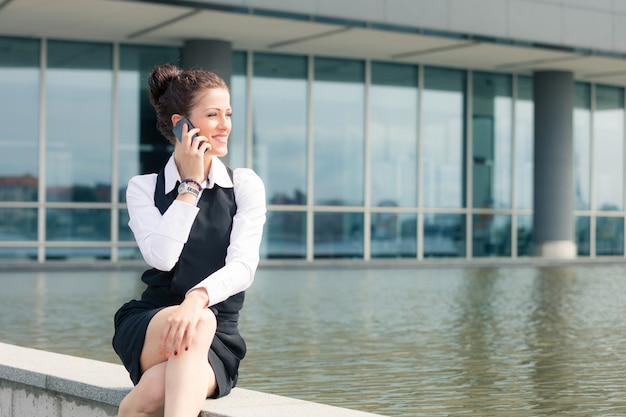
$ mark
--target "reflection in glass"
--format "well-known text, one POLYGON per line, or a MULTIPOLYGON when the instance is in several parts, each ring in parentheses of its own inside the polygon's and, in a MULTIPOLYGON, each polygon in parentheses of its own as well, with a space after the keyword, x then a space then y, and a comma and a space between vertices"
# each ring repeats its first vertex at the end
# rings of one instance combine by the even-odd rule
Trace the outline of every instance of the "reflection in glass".
POLYGON ((418 103, 417 74, 417 67, 405 65, 372 63, 372 83, 370 90, 369 135, 371 165, 371 205, 409 206, 413 207, 417 205, 417 108, 418 103))
POLYGON ((511 216, 507 215, 479 214, 473 216, 473 248, 472 252, 474 257, 502 256, 511 256, 511 216))
POLYGON ((265 54, 257 53, 254 57, 254 76, 252 89, 253 105, 254 170, 264 179, 268 201, 272 204, 293 204, 302 205, 306 204, 306 166, 307 112, 307 57, 265 54))
POLYGON ((306 257, 306 212, 292 212, 270 211, 267 214, 267 222, 264 230, 262 247, 261 248, 261 257, 268 259, 280 258, 284 259, 297 258, 302 259, 306 257))
POLYGON ((475 72, 473 76, 472 118, 473 128, 473 188, 473 207, 480 208, 511 208, 511 189, 512 113, 512 94, 511 77, 506 75, 475 72))
POLYGON ((533 256, 533 216, 527 215, 521 215, 517 217, 517 254, 519 257, 526 256, 533 256))
POLYGON ((390 213, 372 213, 371 218, 371 258, 377 258, 401 257, 415 258, 417 255, 417 223, 415 214, 388 212, 390 213))
POLYGON ((118 212, 119 218, 118 222, 119 226, 118 231, 118 240, 125 242, 133 242, 135 241, 133 233, 128 225, 129 219, 129 215, 127 209, 120 209, 118 212))
POLYGON ((0 127, 0 150, 0 201, 37 201, 38 195, 39 117, 40 44, 39 40, 7 38, 0 37, 0 127))
POLYGON ((430 257, 466 257, 466 226, 465 215, 461 214, 436 214, 428 213, 424 215, 424 244, 423 255, 425 258, 430 257))
POLYGON ((517 97, 515 105, 515 146, 514 150, 515 166, 514 180, 515 188, 515 208, 522 209, 533 209, 534 149, 534 111, 533 82, 531 77, 521 76, 517 76, 517 97))
POLYGON ((232 60, 233 70, 230 83, 231 99, 231 106, 233 110, 232 121, 232 130, 229 137, 227 163, 231 168, 246 167, 246 156, 247 108, 247 54, 244 52, 234 52, 232 60))
POLYGON ((314 258, 363 258, 363 213, 327 213, 323 212, 314 214, 314 258))
POLYGON ((47 183, 47 201, 102 202, 111 202, 112 100, 112 44, 102 44, 55 41, 49 41, 46 80, 46 167, 47 183))
POLYGON ((320 58, 315 58, 315 80, 313 84, 313 143, 315 204, 324 205, 349 205, 360 206, 364 204, 364 97, 365 93, 364 80, 364 63, 360 61, 320 58))
POLYGON ((590 234, 591 227, 590 224, 590 218, 588 217, 577 216, 574 220, 575 222, 575 242, 577 246, 577 256, 590 256, 590 241, 591 243, 590 234))
POLYGON ((618 217, 598 217, 596 220, 596 256, 611 256, 615 255, 624 256, 624 218, 618 217))
POLYGON ((591 90, 590 84, 584 83, 575 83, 575 105, 573 115, 574 169, 574 208, 578 210, 590 210, 590 187, 591 169, 590 165, 591 159, 591 90))
POLYGON ((0 208, 0 241, 37 241, 37 208, 0 208))
POLYGON ((158 172, 169 156, 172 150, 171 146, 156 128, 156 114, 149 100, 148 80, 151 70, 157 65, 169 62, 176 62, 179 55, 179 48, 130 45, 120 45, 120 69, 118 75, 118 100, 117 104, 118 116, 118 156, 119 188, 118 197, 121 202, 126 201, 125 195, 127 183, 132 176, 147 173, 158 172))
POLYGON ((102 247, 80 246, 78 247, 47 247, 45 250, 45 259, 50 260, 84 259, 110 260, 111 256, 111 249, 108 247, 102 247))
POLYGON ((111 239, 110 233, 111 213, 109 209, 62 209, 48 208, 46 211, 46 238, 50 241, 106 241, 111 239))
POLYGON ((424 89, 422 103, 423 154, 420 160, 423 166, 424 207, 453 208, 460 208, 465 206, 465 156, 464 144, 466 72, 462 71, 433 68, 425 68, 424 77, 424 89))
POLYGON ((594 132, 594 166, 595 210, 623 210, 624 164, 624 89, 620 88, 604 86, 596 86, 596 103, 593 128, 594 132))
POLYGON ((18 260, 37 260, 37 248, 33 247, 17 247, 13 246, 9 247, 0 247, 0 259, 5 260, 9 260, 13 261, 18 260))

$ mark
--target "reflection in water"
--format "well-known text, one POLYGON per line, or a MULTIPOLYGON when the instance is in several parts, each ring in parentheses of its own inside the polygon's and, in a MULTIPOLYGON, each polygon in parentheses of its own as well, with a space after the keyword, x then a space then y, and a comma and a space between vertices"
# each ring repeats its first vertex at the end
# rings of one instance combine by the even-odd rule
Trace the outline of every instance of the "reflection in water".
MULTIPOLYGON (((315 270, 261 269, 248 295, 240 326, 249 346, 248 356, 242 364, 240 382, 242 387, 393 416, 549 416, 565 414, 576 416, 626 416, 626 399, 623 379, 626 369, 625 286, 626 265, 605 266, 399 269, 321 269, 315 270)), ((141 292, 139 272, 3 273, 0 300, 0 341, 120 363, 111 348, 112 315, 121 303, 141 292)))

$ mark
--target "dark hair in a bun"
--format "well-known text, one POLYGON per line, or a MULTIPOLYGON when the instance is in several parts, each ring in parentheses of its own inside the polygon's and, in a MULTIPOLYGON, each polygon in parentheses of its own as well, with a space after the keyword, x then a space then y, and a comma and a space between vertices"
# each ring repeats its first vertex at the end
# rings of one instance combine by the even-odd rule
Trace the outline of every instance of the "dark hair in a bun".
POLYGON ((173 145, 176 140, 172 128, 171 116, 175 114, 188 115, 191 109, 196 103, 198 93, 207 89, 220 88, 228 90, 228 87, 223 79, 214 72, 201 70, 182 70, 172 64, 165 64, 155 67, 151 72, 148 83, 150 101, 157 114, 157 128, 173 145))

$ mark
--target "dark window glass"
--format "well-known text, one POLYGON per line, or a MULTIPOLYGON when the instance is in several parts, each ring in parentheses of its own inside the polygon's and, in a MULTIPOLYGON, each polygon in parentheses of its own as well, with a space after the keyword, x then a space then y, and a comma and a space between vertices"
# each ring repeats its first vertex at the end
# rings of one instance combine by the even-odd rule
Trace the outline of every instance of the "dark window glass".
POLYGON ((533 256, 533 216, 521 215, 517 217, 517 255, 521 257, 522 256, 533 256))
POLYGON ((370 88, 370 108, 368 120, 371 176, 371 206, 417 206, 417 121, 418 105, 417 66, 372 63, 372 84, 370 88))
POLYGON ((601 86, 596 86, 596 92, 595 96, 596 102, 593 127, 594 139, 593 155, 594 159, 594 183, 595 209, 611 211, 616 210, 623 210, 624 164, 624 88, 601 86))
POLYGON ((46 236, 48 241, 110 241, 111 212, 107 209, 64 209, 48 208, 46 212, 46 236))
MULTIPOLYGON (((574 208, 578 210, 589 210, 591 206, 590 202, 591 184, 591 85, 586 83, 575 83, 575 104, 573 116, 574 164, 574 208)), ((588 241, 586 246, 588 251, 589 246, 588 241)))
POLYGON ((112 48, 111 44, 53 41, 48 41, 48 48, 46 83, 46 189, 48 201, 94 202, 111 202, 112 135, 112 95, 113 89, 112 48))
POLYGON ((434 68, 425 68, 423 97, 422 102, 422 154, 420 160, 423 166, 423 203, 424 207, 443 208, 464 208, 466 199, 465 174, 465 117, 466 73, 462 71, 434 68))
POLYGON ((472 160, 473 176, 473 208, 510 208, 512 196, 511 190, 512 178, 511 166, 512 158, 512 78, 507 75, 476 72, 473 76, 472 118, 473 126, 473 156, 472 160))
POLYGON ((364 134, 365 110, 364 63, 360 61, 320 58, 316 58, 313 88, 313 114, 314 202, 319 205, 343 205, 362 206, 364 202, 364 134))
POLYGON ((231 105, 233 112, 231 119, 232 121, 232 130, 229 138, 227 158, 225 160, 231 168, 246 167, 247 113, 247 54, 244 52, 233 52, 233 71, 230 88, 231 96, 231 105))
POLYGON ((36 208, 0 208, 0 241, 37 241, 37 221, 38 215, 36 208))
POLYGON ((498 257, 507 256, 511 256, 511 216, 507 215, 481 214, 473 215, 473 257, 488 257, 493 256, 498 257))
POLYGON ((590 256, 590 241, 591 243, 590 232, 591 228, 590 223, 590 217, 575 217, 574 222, 575 220, 575 242, 577 246, 577 256, 590 256))
POLYGON ((314 254, 315 258, 363 258, 363 213, 315 213, 314 220, 314 254))
POLYGON ((413 258, 417 257, 417 223, 415 214, 387 212, 389 213, 372 213, 371 230, 371 254, 372 258, 387 258, 396 257, 400 258, 404 257, 413 258))
POLYGON ((118 111, 119 163, 119 201, 124 202, 127 183, 132 176, 147 173, 158 172, 168 159, 173 149, 169 143, 156 128, 156 114, 149 100, 148 79, 151 69, 160 64, 168 63, 176 64, 180 53, 179 48, 126 45, 121 45, 120 50, 120 69, 118 77, 118 100, 117 107, 118 111))
POLYGON ((624 218, 618 217, 598 217, 596 220, 596 256, 624 256, 624 218))
POLYGON ((40 55, 40 44, 38 40, 7 38, 0 37, 0 127, 0 150, 0 201, 37 201, 38 197, 39 158, 39 147, 40 55))
POLYGON ((307 57, 287 56, 256 53, 254 57, 254 77, 252 83, 253 115, 254 168, 264 180, 268 202, 272 204, 306 205, 307 138, 307 57))
POLYGON ((434 214, 428 213, 424 215, 424 246, 423 257, 466 257, 466 248, 465 215, 459 214, 434 214))
POLYGON ((286 212, 270 211, 267 215, 267 222, 264 230, 263 243, 261 249, 262 257, 267 259, 280 258, 297 258, 302 259, 306 257, 306 212, 286 212))
POLYGON ((531 77, 519 76, 517 86, 517 98, 515 108, 515 147, 514 151, 515 165, 514 179, 515 187, 515 195, 516 203, 515 208, 522 209, 533 209, 534 149, 534 112, 533 89, 533 82, 531 77))

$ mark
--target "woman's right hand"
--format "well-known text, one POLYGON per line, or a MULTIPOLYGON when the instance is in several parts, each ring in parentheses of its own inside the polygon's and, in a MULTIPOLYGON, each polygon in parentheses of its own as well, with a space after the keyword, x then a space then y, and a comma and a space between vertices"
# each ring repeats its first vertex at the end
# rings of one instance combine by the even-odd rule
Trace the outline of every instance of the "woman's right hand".
POLYGON ((206 150, 211 149, 206 137, 199 135, 200 129, 196 127, 188 131, 188 125, 184 124, 182 132, 182 139, 176 142, 174 153, 174 158, 179 174, 182 179, 192 179, 200 183, 204 182, 205 171, 204 158, 206 150), (193 137, 196 133, 199 136, 193 137))

